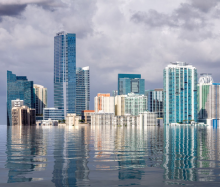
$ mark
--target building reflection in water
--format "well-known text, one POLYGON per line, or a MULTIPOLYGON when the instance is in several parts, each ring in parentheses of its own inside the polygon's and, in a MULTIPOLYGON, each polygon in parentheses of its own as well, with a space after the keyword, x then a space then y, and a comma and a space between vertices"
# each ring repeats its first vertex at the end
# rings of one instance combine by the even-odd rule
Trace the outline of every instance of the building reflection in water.
POLYGON ((89 169, 87 166, 87 160, 89 157, 89 131, 87 126, 83 127, 80 127, 78 130, 77 127, 58 127, 55 131, 54 150, 53 155, 54 153, 54 167, 52 181, 55 185, 55 186, 60 187, 65 186, 65 187, 82 185, 86 185, 88 181, 89 169))
POLYGON ((44 170, 46 166, 45 161, 46 163, 46 158, 42 157, 38 157, 38 155, 42 156, 46 155, 46 147, 44 144, 44 139, 43 135, 42 130, 34 127, 26 126, 8 126, 7 129, 7 142, 6 149, 7 161, 5 167, 9 169, 8 178, 8 183, 21 182, 26 182, 36 180, 41 180, 41 178, 26 177, 26 175, 30 174, 34 171, 40 171, 44 170))
POLYGON ((165 126, 164 129, 164 159, 163 157, 164 176, 166 180, 172 180, 195 181, 215 181, 220 173, 218 163, 220 159, 219 153, 220 149, 219 129, 213 129, 210 127, 183 126, 165 126))
POLYGON ((163 134, 161 129, 155 126, 153 127, 147 127, 131 125, 125 126, 116 125, 112 126, 106 125, 92 125, 91 128, 93 133, 94 141, 95 158, 99 159, 103 159, 103 161, 117 161, 118 165, 110 165, 109 162, 105 162, 101 165, 97 165, 95 169, 110 170, 118 170, 118 179, 122 180, 129 179, 142 179, 142 176, 146 173, 144 168, 149 167, 157 167, 162 166, 163 146, 162 142, 163 138, 163 134))

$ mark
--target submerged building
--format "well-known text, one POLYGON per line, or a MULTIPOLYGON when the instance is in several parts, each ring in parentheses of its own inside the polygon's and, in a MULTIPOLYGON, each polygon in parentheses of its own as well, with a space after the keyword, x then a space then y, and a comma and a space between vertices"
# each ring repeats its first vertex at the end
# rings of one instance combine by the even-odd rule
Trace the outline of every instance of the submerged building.
POLYGON ((198 89, 198 120, 202 122, 209 123, 217 124, 220 119, 220 83, 214 83, 211 74, 202 73, 200 79, 199 78, 198 89))
POLYGON ((10 71, 7 71, 7 126, 12 125, 11 117, 12 101, 18 99, 23 100, 23 105, 24 105, 30 108, 34 108, 35 104, 34 94, 33 81, 28 81, 27 77, 25 76, 17 76, 10 71))
POLYGON ((164 124, 175 123, 188 123, 191 121, 197 122, 197 69, 191 65, 184 62, 176 62, 168 65, 164 70, 163 74, 164 94, 164 124))

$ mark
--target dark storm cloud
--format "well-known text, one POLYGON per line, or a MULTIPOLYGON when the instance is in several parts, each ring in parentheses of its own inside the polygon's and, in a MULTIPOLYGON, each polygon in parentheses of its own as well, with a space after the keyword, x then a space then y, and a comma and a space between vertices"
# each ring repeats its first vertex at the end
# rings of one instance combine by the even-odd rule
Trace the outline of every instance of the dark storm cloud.
POLYGON ((27 5, 28 4, 0 4, 0 16, 16 16, 20 14, 20 13, 24 11, 27 5))
POLYGON ((143 23, 151 27, 162 27, 167 26, 173 28, 182 28, 190 30, 195 29, 202 28, 206 26, 206 20, 204 15, 193 7, 193 6, 187 3, 182 3, 178 9, 174 10, 172 14, 166 14, 160 13, 155 10, 151 10, 147 12, 138 12, 132 15, 131 20, 135 22, 136 23, 143 23))
POLYGON ((219 2, 219 0, 191 0, 191 5, 195 8, 201 11, 206 13, 210 11, 213 7, 217 6, 217 5, 219 2))
POLYGON ((63 6, 64 4, 58 1, 54 0, 47 0, 40 2, 34 2, 34 0, 33 1, 25 3, 19 4, 14 3, 10 4, 6 4, 0 3, 0 20, 1 20, 3 16, 9 16, 16 17, 20 15, 25 9, 28 5, 36 5, 45 9, 47 9, 53 11, 55 8, 63 6))

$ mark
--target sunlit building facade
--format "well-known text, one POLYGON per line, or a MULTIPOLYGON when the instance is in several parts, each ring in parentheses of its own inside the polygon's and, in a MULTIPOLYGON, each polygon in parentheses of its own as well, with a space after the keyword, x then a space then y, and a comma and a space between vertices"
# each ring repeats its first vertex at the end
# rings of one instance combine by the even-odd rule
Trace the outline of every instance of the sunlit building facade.
POLYGON ((7 71, 7 126, 12 125, 11 120, 11 116, 12 102, 10 101, 18 99, 23 100, 23 104, 28 107, 30 108, 34 108, 35 104, 34 93, 33 85, 33 81, 28 81, 27 77, 25 76, 17 76, 10 71, 7 71))
POLYGON ((220 119, 220 83, 212 83, 214 82, 211 76, 211 74, 201 74, 198 85, 198 120, 207 123, 213 123, 214 126, 215 122, 217 124, 220 119))
POLYGON ((43 108, 47 108, 47 88, 44 87, 44 86, 36 84, 34 84, 35 98, 35 103, 36 115, 43 115, 43 108))
POLYGON ((110 96, 110 93, 98 93, 96 97, 94 99, 94 103, 95 113, 99 113, 97 112, 102 111, 106 113, 115 113, 115 110, 114 97, 110 96))
POLYGON ((66 116, 68 112, 69 113, 75 113, 76 111, 76 35, 72 33, 58 32, 54 38, 54 107, 63 112, 63 116, 66 116))
POLYGON ((184 62, 178 62, 169 64, 164 70, 163 78, 164 90, 164 124, 175 123, 188 123, 191 121, 197 121, 197 69, 191 65, 189 65, 184 62))

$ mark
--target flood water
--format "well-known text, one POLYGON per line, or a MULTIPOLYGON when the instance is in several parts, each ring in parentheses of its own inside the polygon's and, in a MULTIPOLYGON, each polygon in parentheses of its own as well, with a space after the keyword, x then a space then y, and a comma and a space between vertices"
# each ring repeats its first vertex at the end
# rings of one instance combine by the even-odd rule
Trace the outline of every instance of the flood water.
POLYGON ((121 126, 113 126, 107 125, 101 126, 97 126, 63 127, 15 127, 0 126, 0 186, 54 186, 58 187, 81 186, 179 186, 185 185, 194 186, 220 186, 220 128, 187 126, 157 127, 121 126))

